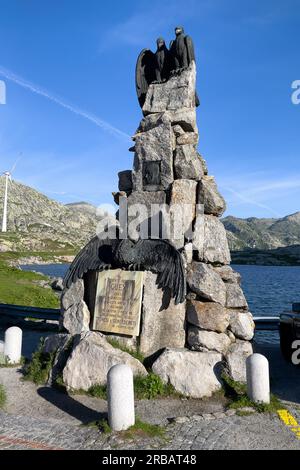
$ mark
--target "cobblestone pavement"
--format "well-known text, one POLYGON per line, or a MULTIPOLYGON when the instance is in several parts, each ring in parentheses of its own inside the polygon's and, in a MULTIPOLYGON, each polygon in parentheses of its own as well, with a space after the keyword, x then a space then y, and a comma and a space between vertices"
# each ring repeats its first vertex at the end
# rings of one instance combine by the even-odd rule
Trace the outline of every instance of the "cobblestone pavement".
MULTIPOLYGON (((22 381, 20 372, 16 369, 0 369, 0 381, 4 386, 8 396, 5 411, 0 411, 0 450, 9 449, 57 449, 68 450, 93 449, 97 450, 126 449, 212 450, 217 449, 300 449, 300 440, 292 428, 285 425, 276 414, 252 414, 248 416, 233 415, 231 410, 224 414, 224 403, 217 401, 189 401, 180 403, 175 400, 138 402, 136 411, 143 421, 164 424, 166 429, 166 439, 140 437, 128 438, 121 434, 104 434, 96 427, 90 427, 81 425, 105 416, 107 406, 105 402, 91 397, 79 396, 69 397, 47 387, 39 388, 30 383, 22 381), (168 424, 168 418, 176 417, 175 421, 168 424)), ((262 351, 270 359, 272 386, 272 390, 283 400, 289 401, 284 406, 300 424, 300 407, 290 402, 299 402, 300 384, 299 369, 286 364, 281 357, 278 347, 264 347, 262 351)), ((32 348, 38 336, 27 342, 32 348)))
MULTIPOLYGON (((72 425, 56 420, 37 419, 32 417, 10 415, 4 412, 0 412, 0 450, 9 449, 65 450, 70 449, 78 450, 143 449, 194 450, 241 449, 247 450, 262 449, 279 449, 300 450, 300 441, 287 426, 282 423, 276 414, 259 414, 255 413, 248 416, 240 416, 223 413, 217 413, 213 415, 196 416, 191 418, 180 418, 166 427, 166 439, 137 437, 128 439, 119 433, 110 435, 102 433, 95 427, 72 425)), ((299 410, 289 409, 298 422, 300 418, 299 410)))
MULTIPOLYGON (((300 440, 281 422, 276 414, 259 414, 255 413, 248 416, 234 416, 211 420, 202 420, 200 421, 190 420, 180 426, 175 426, 170 432, 171 438, 171 442, 167 449, 214 450, 251 450, 262 449, 260 450, 300 449, 300 440)), ((293 415, 296 417, 296 412, 291 410, 293 415)))

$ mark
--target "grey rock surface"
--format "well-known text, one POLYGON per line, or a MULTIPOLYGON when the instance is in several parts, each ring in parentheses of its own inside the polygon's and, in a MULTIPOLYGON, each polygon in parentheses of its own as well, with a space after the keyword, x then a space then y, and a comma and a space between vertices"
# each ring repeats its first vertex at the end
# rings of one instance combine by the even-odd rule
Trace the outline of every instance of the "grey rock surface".
POLYGON ((221 388, 221 383, 219 379, 219 367, 222 360, 222 355, 217 353, 207 352, 199 352, 189 351, 185 349, 166 349, 153 365, 153 371, 162 378, 165 383, 171 383, 177 391, 188 397, 199 398, 209 397, 215 392, 221 388))
POLYGON ((241 288, 239 285, 230 283, 226 283, 226 290, 227 296, 226 305, 228 308, 235 309, 246 309, 248 308, 248 304, 241 288))
POLYGON ((177 248, 181 248, 184 244, 184 238, 192 238, 193 221, 196 214, 196 192, 197 182, 193 180, 184 179, 174 180, 171 191, 170 209, 171 231, 171 239, 176 244, 177 248))
POLYGON ((246 341, 237 340, 236 342, 231 345, 226 355, 227 371, 232 379, 238 382, 246 382, 246 358, 252 354, 253 350, 252 346, 250 342, 246 341))
POLYGON ((135 139, 135 147, 134 168, 132 174, 133 190, 136 191, 150 190, 155 191, 168 189, 174 180, 173 167, 173 133, 170 121, 164 116, 159 122, 159 124, 148 131, 136 134, 135 139), (160 184, 153 186, 146 184, 145 178, 146 170, 145 166, 149 162, 157 162, 160 166, 160 184))
POLYGON ((230 314, 230 329, 236 337, 240 339, 249 341, 253 339, 255 326, 252 315, 248 312, 239 311, 233 310, 229 310, 230 314))
POLYGON ((207 263, 218 264, 230 264, 231 258, 225 229, 221 221, 216 216, 208 215, 198 214, 196 220, 193 242, 194 248, 198 253, 198 259, 207 263))
POLYGON ((194 300, 188 302, 187 307, 187 321, 191 324, 203 329, 223 333, 228 329, 230 316, 227 309, 218 303, 212 302, 203 302, 194 300))
POLYGON ((197 202, 204 205, 204 213, 217 216, 221 216, 225 212, 226 208, 226 204, 224 199, 219 192, 217 186, 215 182, 214 177, 208 176, 204 176, 201 180, 199 184, 198 191, 198 195, 197 202))
POLYGON ((213 302, 217 302, 223 306, 225 306, 226 300, 226 290, 225 285, 220 276, 214 271, 212 267, 204 263, 197 262, 193 262, 189 268, 187 274, 187 281, 190 288, 194 292, 201 298, 203 298, 213 302))
POLYGON ((158 219, 158 215, 160 211, 160 206, 166 204, 166 193, 163 191, 150 192, 146 191, 135 191, 127 198, 128 206, 128 229, 129 237, 135 240, 139 239, 141 233, 149 234, 149 228, 148 219, 153 218, 155 224, 158 219))
POLYGON ((161 290, 158 290, 156 283, 157 275, 146 271, 144 281, 144 289, 141 324, 142 324, 141 333, 139 339, 139 349, 144 356, 150 356, 156 352, 167 347, 172 348, 183 348, 185 344, 185 302, 176 306, 172 298, 168 306, 169 297, 167 299, 161 290))
POLYGON ((181 145, 176 147, 174 161, 175 177, 178 179, 183 179, 194 180, 199 181, 202 177, 204 175, 202 166, 201 161, 195 148, 195 146, 191 145, 181 145))
POLYGON ((199 140, 199 136, 198 133, 194 132, 186 132, 186 133, 177 137, 176 141, 178 146, 183 145, 197 145, 199 140))
MULTIPOLYGON (((180 126, 184 132, 193 132, 198 133, 197 123, 196 112, 195 108, 181 108, 183 109, 168 110, 165 114, 170 120, 173 126, 180 126)), ((179 134, 182 135, 182 133, 179 134)))
POLYGON ((62 323, 63 327, 72 335, 76 335, 85 332, 89 331, 90 327, 90 320, 91 318, 89 310, 84 300, 80 300, 79 304, 75 304, 71 305, 68 309, 63 312, 63 316, 62 323))
POLYGON ((240 284, 241 282, 241 274, 235 271, 229 266, 218 266, 220 267, 215 267, 215 271, 220 275, 224 282, 226 282, 236 284, 240 284))
POLYGON ((50 354, 55 352, 66 343, 67 340, 71 339, 71 334, 59 333, 47 337, 44 339, 43 348, 43 352, 46 353, 50 354))
POLYGON ((180 75, 175 75, 166 82, 161 84, 150 84, 143 109, 144 114, 164 112, 170 110, 170 111, 188 108, 188 109, 195 108, 195 98, 196 76, 196 67, 194 61, 185 72, 184 70, 180 75))
POLYGON ((212 351, 224 354, 227 352, 231 342, 230 338, 224 333, 218 333, 211 331, 202 330, 195 326, 190 325, 188 329, 188 343, 191 349, 193 350, 206 352, 207 351, 212 351))
POLYGON ((78 279, 77 281, 70 286, 70 288, 64 290, 61 297, 61 303, 62 311, 68 309, 72 306, 80 303, 81 300, 83 300, 84 294, 84 284, 82 280, 78 279))
POLYGON ((107 374, 111 367, 117 364, 126 364, 131 367, 134 375, 146 376, 147 372, 143 365, 129 354, 113 347, 107 341, 101 333, 92 332, 88 332, 77 338, 72 352, 63 371, 63 379, 65 384, 68 389, 77 390, 87 390, 93 385, 102 385, 106 384, 107 374))

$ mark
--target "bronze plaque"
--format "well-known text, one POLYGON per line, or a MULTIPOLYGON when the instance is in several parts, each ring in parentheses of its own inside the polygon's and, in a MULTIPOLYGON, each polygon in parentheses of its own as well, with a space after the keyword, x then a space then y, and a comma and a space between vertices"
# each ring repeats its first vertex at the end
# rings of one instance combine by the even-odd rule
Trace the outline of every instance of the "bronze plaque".
POLYGON ((93 329, 99 331, 122 334, 132 336, 138 336, 140 331, 140 320, 143 284, 143 272, 136 272, 118 270, 110 270, 99 273, 96 294, 96 298, 93 323, 93 329))

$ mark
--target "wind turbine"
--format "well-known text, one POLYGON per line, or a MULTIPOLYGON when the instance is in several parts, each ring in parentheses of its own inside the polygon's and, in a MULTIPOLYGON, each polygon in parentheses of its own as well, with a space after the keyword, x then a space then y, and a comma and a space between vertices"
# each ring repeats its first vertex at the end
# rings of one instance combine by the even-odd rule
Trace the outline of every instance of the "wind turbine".
POLYGON ((2 228, 2 232, 7 232, 7 215, 8 195, 8 184, 13 182, 11 176, 16 167, 17 164, 20 159, 22 154, 20 154, 20 155, 14 164, 10 171, 3 172, 1 176, 5 176, 5 184, 4 203, 3 207, 2 228))

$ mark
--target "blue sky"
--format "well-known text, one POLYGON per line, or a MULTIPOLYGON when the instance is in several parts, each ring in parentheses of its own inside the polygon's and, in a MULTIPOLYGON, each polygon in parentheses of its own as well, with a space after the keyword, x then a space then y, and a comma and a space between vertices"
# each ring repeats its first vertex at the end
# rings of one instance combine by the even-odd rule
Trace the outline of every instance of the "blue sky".
POLYGON ((162 34, 169 41, 177 24, 183 24, 187 33, 193 37, 197 54, 198 88, 201 104, 198 110, 198 123, 200 134, 199 150, 207 161, 210 174, 214 176, 228 204, 227 214, 243 217, 278 217, 300 210, 300 142, 299 137, 300 107, 291 103, 291 83, 300 78, 300 15, 299 0, 151 0, 112 0, 108 2, 93 0, 0 0, 0 79, 5 81, 7 88, 7 105, 0 105, 0 171, 11 168, 21 151, 22 155, 14 174, 15 179, 33 187, 64 203, 85 200, 98 205, 112 202, 111 194, 117 187, 117 171, 132 168, 133 154, 128 152, 131 142, 128 136, 133 135, 142 116, 135 95, 134 72, 137 55, 144 46, 155 49, 155 39, 162 34))

